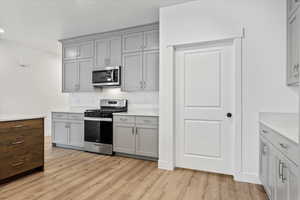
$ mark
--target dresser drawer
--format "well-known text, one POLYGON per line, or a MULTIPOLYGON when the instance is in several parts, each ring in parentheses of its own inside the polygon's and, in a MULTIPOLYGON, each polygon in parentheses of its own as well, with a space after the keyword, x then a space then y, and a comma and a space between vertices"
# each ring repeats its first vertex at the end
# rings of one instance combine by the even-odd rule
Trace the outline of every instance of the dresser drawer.
POLYGON ((114 116, 114 122, 121 123, 135 123, 135 117, 133 116, 114 116))
POLYGON ((43 129, 44 125, 44 120, 42 119, 35 119, 31 120, 16 121, 8 122, 1 122, 0 125, 0 134, 4 133, 4 134, 8 132, 16 132, 25 130, 36 129, 43 129))
POLYGON ((140 124, 151 125, 157 125, 158 123, 158 118, 156 117, 142 117, 138 116, 137 118, 136 116, 136 124, 140 124))
POLYGON ((273 131, 273 130, 262 124, 260 126, 260 134, 264 137, 283 154, 292 161, 298 164, 299 163, 298 152, 297 144, 293 142, 281 135, 273 131))
POLYGON ((18 155, 9 156, 1 158, 0 159, 0 164, 1 162, 0 169, 0 179, 4 179, 15 175, 44 165, 43 156, 43 152, 37 152, 36 150, 36 152, 28 154, 18 155))

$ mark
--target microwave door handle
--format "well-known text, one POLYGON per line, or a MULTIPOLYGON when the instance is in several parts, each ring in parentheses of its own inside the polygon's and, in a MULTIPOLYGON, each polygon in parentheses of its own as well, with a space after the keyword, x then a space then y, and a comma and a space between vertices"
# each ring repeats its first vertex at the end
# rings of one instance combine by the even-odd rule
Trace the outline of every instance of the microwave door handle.
POLYGON ((111 78, 112 82, 116 81, 114 79, 114 70, 112 70, 111 73, 111 78))

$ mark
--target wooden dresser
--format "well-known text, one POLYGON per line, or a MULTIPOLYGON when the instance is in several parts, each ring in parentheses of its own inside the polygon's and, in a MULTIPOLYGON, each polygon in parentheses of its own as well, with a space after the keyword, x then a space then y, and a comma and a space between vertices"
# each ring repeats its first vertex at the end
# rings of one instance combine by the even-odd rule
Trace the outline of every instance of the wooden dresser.
POLYGON ((34 170, 34 169, 43 170, 44 166, 44 118, 35 119, 12 121, 4 121, 0 122, 0 182, 8 180, 12 177, 16 177, 16 175, 23 174, 26 172, 34 170))

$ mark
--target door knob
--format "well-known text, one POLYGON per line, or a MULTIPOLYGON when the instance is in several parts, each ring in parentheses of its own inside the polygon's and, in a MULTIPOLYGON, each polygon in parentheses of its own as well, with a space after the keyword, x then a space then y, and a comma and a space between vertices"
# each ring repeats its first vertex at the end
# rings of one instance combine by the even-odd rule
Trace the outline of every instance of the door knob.
POLYGON ((227 118, 231 118, 232 117, 232 113, 228 113, 226 114, 227 118))

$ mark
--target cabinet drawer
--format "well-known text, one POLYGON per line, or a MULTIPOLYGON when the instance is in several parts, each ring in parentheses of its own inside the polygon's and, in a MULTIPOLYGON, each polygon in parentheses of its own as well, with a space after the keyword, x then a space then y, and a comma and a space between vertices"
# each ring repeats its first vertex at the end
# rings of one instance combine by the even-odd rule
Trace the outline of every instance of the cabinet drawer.
POLYGON ((69 119, 72 120, 80 120, 80 121, 84 119, 84 115, 82 114, 69 114, 69 119))
POLYGON ((156 117, 136 117, 136 124, 144 124, 149 125, 147 124, 152 125, 157 125, 158 123, 158 118, 156 117))
POLYGON ((283 154, 292 161, 298 164, 299 163, 298 152, 297 144, 294 143, 288 139, 273 131, 273 130, 262 124, 260 126, 260 134, 263 136, 283 154))
POLYGON ((36 129, 43 129, 44 125, 44 120, 42 119, 35 119, 31 120, 23 120, 19 121, 5 122, 1 122, 0 125, 0 134, 5 134, 8 132, 13 132, 25 130, 36 129))
POLYGON ((114 121, 118 123, 135 123, 135 117, 133 116, 114 116, 114 121))
POLYGON ((66 113, 52 113, 53 120, 54 119, 68 119, 68 114, 66 113))
POLYGON ((23 155, 16 155, 8 157, 0 158, 0 164, 1 162, 0 169, 0 179, 4 179, 15 175, 41 166, 44 164, 43 157, 43 152, 34 152, 36 153, 32 153, 23 155))

